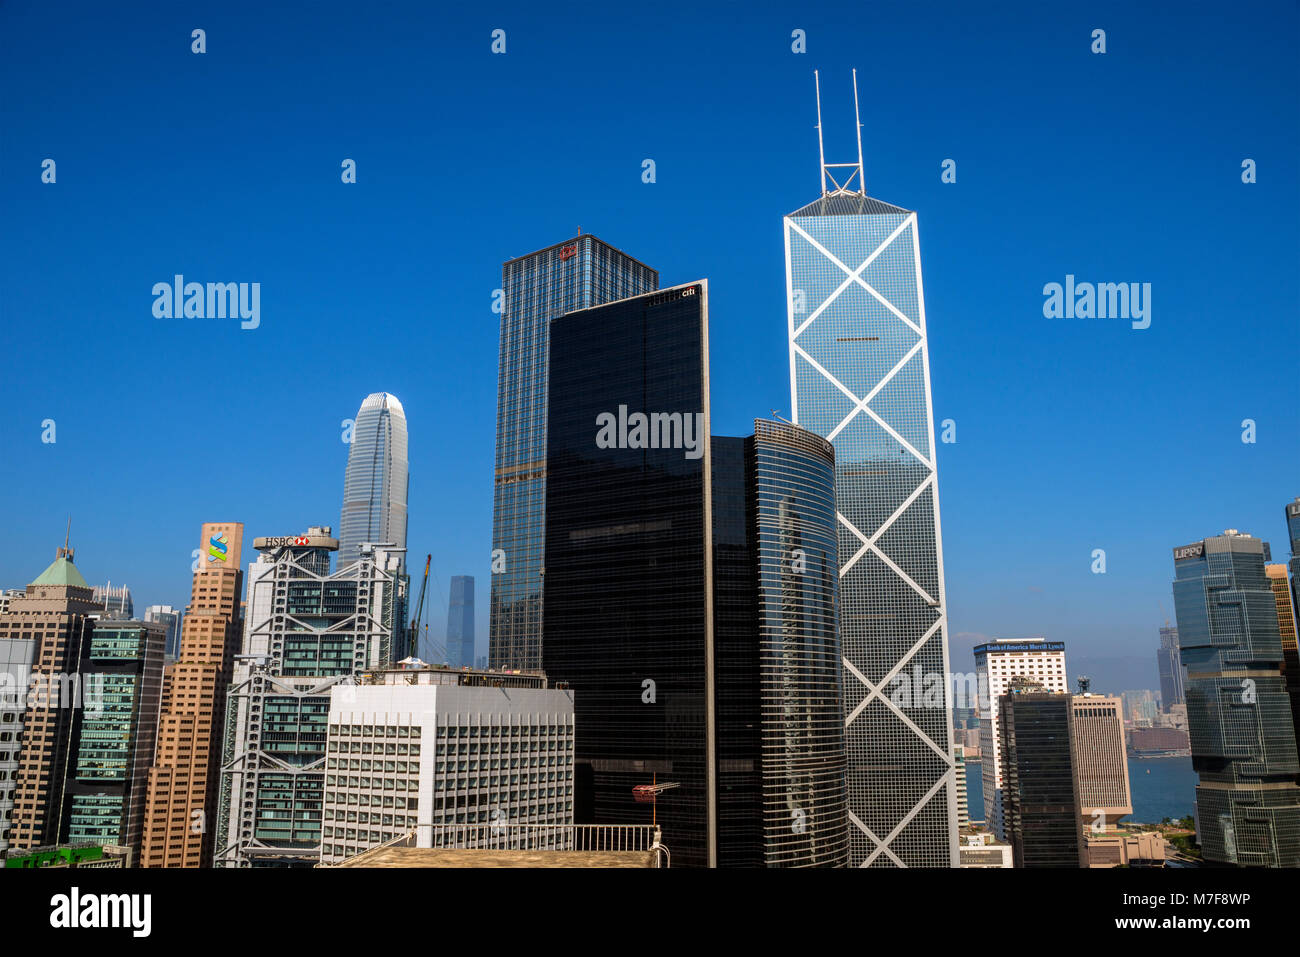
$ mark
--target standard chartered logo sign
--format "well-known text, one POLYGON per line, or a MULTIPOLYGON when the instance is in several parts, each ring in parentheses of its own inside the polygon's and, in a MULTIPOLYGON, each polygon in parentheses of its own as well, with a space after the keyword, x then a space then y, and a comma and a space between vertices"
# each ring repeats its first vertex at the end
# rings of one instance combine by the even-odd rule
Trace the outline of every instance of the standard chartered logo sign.
POLYGON ((228 538, 225 533, 220 533, 211 537, 209 541, 208 556, 208 562, 226 562, 229 548, 229 543, 228 538))

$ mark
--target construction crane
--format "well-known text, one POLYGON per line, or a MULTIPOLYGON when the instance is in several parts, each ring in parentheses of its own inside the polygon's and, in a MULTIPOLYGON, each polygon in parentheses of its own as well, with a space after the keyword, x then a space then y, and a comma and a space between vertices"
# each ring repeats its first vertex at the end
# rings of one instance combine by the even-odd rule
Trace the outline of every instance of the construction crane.
POLYGON ((419 625, 421 620, 432 555, 428 554, 426 558, 426 563, 415 615, 412 620, 409 631, 410 637, 410 655, 419 658, 419 625))

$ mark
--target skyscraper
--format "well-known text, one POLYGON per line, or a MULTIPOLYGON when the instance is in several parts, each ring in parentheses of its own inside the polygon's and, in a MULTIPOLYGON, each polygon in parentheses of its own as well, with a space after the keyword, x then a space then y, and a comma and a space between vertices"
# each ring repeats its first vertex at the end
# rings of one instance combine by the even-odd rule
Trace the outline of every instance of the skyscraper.
POLYGON ((340 546, 328 527, 311 527, 305 535, 255 538, 254 547, 262 554, 248 569, 248 595, 243 642, 228 697, 215 866, 310 866, 319 861, 327 721, 332 687, 366 670, 390 666, 401 645, 403 596, 402 551, 380 544, 362 546, 355 561, 331 572, 331 556, 340 546))
MULTIPOLYGON (((746 457, 743 472, 751 546, 747 559, 757 601, 759 713, 750 719, 761 737, 758 772, 763 814, 762 863, 770 867, 843 866, 848 863, 849 845, 842 696, 843 681, 838 632, 838 544, 836 536, 833 447, 821 437, 783 421, 755 420, 753 436, 745 440, 746 457)), ((720 651, 718 704, 723 724, 727 716, 729 690, 725 682, 730 661, 748 664, 753 657, 752 631, 728 628, 724 616, 724 537, 715 535, 718 646, 720 651)), ((715 530, 729 502, 716 491, 724 488, 723 461, 715 460, 713 470, 715 530)), ((728 785, 724 751, 720 785, 728 785)), ((745 730, 737 727, 731 737, 745 741, 745 730)))
POLYGON ((966 755, 964 745, 954 744, 953 748, 955 761, 958 814, 958 829, 965 829, 970 825, 967 778, 966 755))
POLYGON ((474 576, 453 576, 451 580, 446 641, 447 661, 450 666, 456 668, 473 667, 475 658, 475 629, 474 576))
POLYGON ((979 731, 981 754, 982 792, 985 818, 990 829, 1002 840, 1009 840, 1003 818, 1004 800, 1003 796, 1004 778, 999 700, 1018 680, 1033 681, 1050 693, 1063 694, 1068 692, 1064 643, 1048 641, 1041 637, 1025 638, 1002 638, 977 646, 974 650, 981 717, 979 731))
POLYGON ((491 591, 489 621, 489 665, 537 670, 541 661, 541 603, 545 522, 547 406, 550 320, 566 313, 641 294, 659 288, 659 273, 588 233, 502 264, 503 302, 500 335, 491 591))
POLYGON ((1071 743, 1078 784, 1081 822, 1087 834, 1099 835, 1115 828, 1120 819, 1133 812, 1126 753, 1121 700, 1117 697, 1084 693, 1072 697, 1071 743))
POLYGON ((1187 668, 1186 698, 1193 765, 1200 779, 1196 790, 1198 837, 1206 861, 1243 866, 1300 867, 1300 792, 1295 779, 1300 768, 1289 700, 1280 668, 1283 659, 1275 600, 1264 572, 1265 546, 1260 539, 1231 530, 1173 550, 1175 577, 1173 590, 1183 665, 1187 668))
POLYGON ((21 749, 23 721, 32 666, 37 644, 33 631, 23 632, 20 621, 10 622, 6 611, 0 611, 0 681, 8 682, 0 687, 0 861, 9 846, 11 815, 21 749), (10 624, 19 626, 10 630, 10 624))
POLYGON ((1015 867, 1086 867, 1086 854, 1082 838, 1078 781, 1071 745, 1073 716, 1072 697, 1066 694, 1052 694, 1037 688, 1014 685, 999 701, 999 729, 1004 770, 1003 817, 1015 867))
POLYGON ((1291 556, 1289 566, 1292 585, 1293 608, 1295 620, 1300 624, 1300 495, 1294 501, 1285 505, 1285 512, 1291 556))
POLYGON ((565 315, 551 323, 543 658, 548 676, 574 690, 576 736, 575 823, 632 824, 647 820, 633 788, 671 784, 659 797, 657 813, 677 866, 835 866, 847 861, 839 659, 835 623, 837 558, 833 514, 833 449, 823 439, 787 423, 757 421, 752 439, 708 437, 707 283, 700 281, 565 315))
POLYGON ((942 555, 925 311, 915 213, 866 196, 859 127, 857 163, 821 164, 822 196, 784 218, 789 343, 793 420, 834 443, 840 571, 840 629, 845 679, 845 709, 852 866, 958 866, 957 814, 942 555), (942 693, 940 702, 925 696, 898 704, 884 688, 899 672, 917 670, 942 693))
POLYGON ((58 839, 59 843, 96 843, 128 847, 133 860, 138 859, 142 845, 150 765, 155 755, 164 657, 165 629, 161 624, 103 617, 95 622, 89 642, 83 642, 77 671, 84 689, 84 704, 74 720, 66 752, 66 769, 58 839))
MULTIPOLYGON (((184 617, 178 660, 168 666, 160 716, 156 757, 149 773, 145 831, 139 862, 142 867, 205 867, 211 865, 217 810, 227 694, 242 633, 241 602, 243 575, 240 567, 243 529, 242 523, 205 523, 201 530, 202 559, 193 575, 191 600, 184 617)), ((175 621, 180 616, 170 610, 161 614, 175 621)))
POLYGON ((547 548, 544 669, 552 682, 567 682, 574 692, 576 738, 575 823, 644 824, 648 808, 635 802, 632 788, 661 781, 678 785, 658 797, 658 819, 671 829, 674 866, 716 866, 718 810, 712 529, 707 369, 707 283, 698 282, 572 313, 550 323, 550 377, 547 421, 545 525, 547 548), (633 421, 659 413, 668 436, 633 433, 633 421))
POLYGON ((92 600, 93 591, 73 562, 74 550, 66 543, 56 551, 56 559, 28 588, 23 596, 12 598, 6 615, 0 622, 0 638, 20 638, 29 634, 36 643, 31 674, 31 683, 25 703, 11 817, 10 848, 29 849, 59 842, 66 781, 65 773, 73 740, 75 720, 81 711, 82 689, 78 674, 84 647, 90 643, 96 617, 104 608, 92 600))
POLYGON ((1181 662, 1178 633, 1177 627, 1160 627, 1160 646, 1157 652, 1157 660, 1160 683, 1162 710, 1167 713, 1175 706, 1185 704, 1184 671, 1181 662))
POLYGON ((1279 635, 1283 653, 1282 672, 1292 709, 1293 726, 1300 735, 1300 647, 1297 642, 1297 623, 1291 583, 1288 579, 1286 564, 1277 563, 1265 565, 1265 573, 1274 596, 1279 628, 1279 635))
POLYGON ((364 400, 356 416, 345 474, 338 563, 340 568, 357 560, 363 543, 388 543, 400 549, 406 548, 408 521, 407 510, 409 486, 407 423, 402 405, 394 395, 374 392, 364 400))
POLYGON ((143 620, 147 622, 158 622, 163 624, 166 629, 166 638, 165 653, 167 660, 172 661, 180 656, 182 613, 169 605, 152 605, 144 613, 143 620))

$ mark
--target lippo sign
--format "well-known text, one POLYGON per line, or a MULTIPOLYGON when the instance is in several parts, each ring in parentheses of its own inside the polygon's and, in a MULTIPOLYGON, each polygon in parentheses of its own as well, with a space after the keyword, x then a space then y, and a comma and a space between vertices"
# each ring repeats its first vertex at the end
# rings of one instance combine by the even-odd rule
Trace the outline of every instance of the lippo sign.
POLYGON ((1173 549, 1173 556, 1175 561, 1193 558, 1199 558, 1203 556, 1204 552, 1204 541, 1173 549))

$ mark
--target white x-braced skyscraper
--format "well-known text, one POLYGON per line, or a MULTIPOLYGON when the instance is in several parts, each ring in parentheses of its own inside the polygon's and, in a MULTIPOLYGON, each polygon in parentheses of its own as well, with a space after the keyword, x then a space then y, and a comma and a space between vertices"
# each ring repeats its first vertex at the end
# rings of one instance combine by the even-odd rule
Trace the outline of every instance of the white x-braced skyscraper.
POLYGON ((835 447, 840 574, 840 618, 852 866, 940 867, 957 866, 957 813, 943 571, 926 327, 916 213, 866 196, 859 121, 857 163, 826 164, 822 137, 818 81, 818 132, 822 171, 822 197, 784 218, 789 339, 794 422, 829 439, 835 447))

